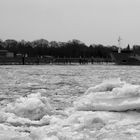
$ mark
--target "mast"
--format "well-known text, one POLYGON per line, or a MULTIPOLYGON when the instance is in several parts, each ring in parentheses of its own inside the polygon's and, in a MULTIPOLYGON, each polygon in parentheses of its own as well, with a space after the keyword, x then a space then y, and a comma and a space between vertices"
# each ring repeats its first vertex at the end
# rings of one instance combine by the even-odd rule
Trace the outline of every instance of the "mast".
POLYGON ((120 36, 119 35, 118 41, 118 45, 119 49, 118 47, 118 53, 121 53, 121 40, 122 40, 120 36))

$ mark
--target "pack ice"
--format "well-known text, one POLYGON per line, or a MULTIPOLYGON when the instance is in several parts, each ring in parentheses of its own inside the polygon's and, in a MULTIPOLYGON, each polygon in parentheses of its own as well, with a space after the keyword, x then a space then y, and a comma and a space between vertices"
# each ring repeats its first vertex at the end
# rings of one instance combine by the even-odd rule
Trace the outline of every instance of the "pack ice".
POLYGON ((89 88, 86 93, 82 96, 77 98, 73 103, 73 107, 63 110, 59 111, 52 107, 49 102, 47 98, 43 96, 39 93, 29 95, 26 97, 22 97, 4 107, 2 107, 0 115, 0 140, 49 140, 127 140, 140 140, 140 115, 139 111, 140 107, 140 85, 138 85, 127 83, 118 79, 111 79, 113 80, 108 80, 96 86, 89 88))

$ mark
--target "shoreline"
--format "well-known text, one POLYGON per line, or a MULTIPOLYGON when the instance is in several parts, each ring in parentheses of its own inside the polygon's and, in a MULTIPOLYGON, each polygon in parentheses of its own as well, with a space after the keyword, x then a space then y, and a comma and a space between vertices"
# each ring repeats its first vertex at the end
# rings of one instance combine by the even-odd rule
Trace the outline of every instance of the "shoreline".
POLYGON ((33 57, 15 57, 11 58, 3 57, 4 58, 0 58, 0 65, 44 65, 48 64, 52 65, 50 64, 61 65, 71 65, 78 64, 82 65, 93 64, 105 64, 103 63, 108 64, 113 63, 111 59, 99 58, 49 58, 33 57))

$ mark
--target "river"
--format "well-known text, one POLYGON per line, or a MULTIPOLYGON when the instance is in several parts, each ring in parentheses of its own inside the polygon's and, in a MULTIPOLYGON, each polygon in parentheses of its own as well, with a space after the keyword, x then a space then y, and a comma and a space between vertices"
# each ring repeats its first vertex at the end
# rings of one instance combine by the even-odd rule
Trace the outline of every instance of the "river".
MULTIPOLYGON (((78 110, 74 111, 73 109, 74 103, 84 95, 88 88, 93 87, 102 83, 106 80, 113 80, 113 82, 119 80, 124 81, 133 85, 140 85, 140 66, 128 66, 106 65, 14 65, 8 66, 0 66, 0 102, 1 106, 0 117, 0 140, 27 140, 75 140, 108 139, 112 137, 117 136, 118 132, 116 130, 120 128, 109 128, 105 130, 101 132, 100 127, 105 129, 100 122, 99 128, 94 129, 84 126, 84 131, 80 124, 76 122, 77 116, 85 116, 86 120, 83 121, 88 124, 95 112, 91 111, 87 113, 86 110, 83 115, 83 110, 78 110), (108 130, 110 133, 102 135, 102 133, 108 130)), ((140 138, 139 135, 133 135, 137 129, 131 131, 134 131, 127 134, 120 135, 119 139, 127 139, 130 134, 132 139, 136 136, 136 139, 140 138)))

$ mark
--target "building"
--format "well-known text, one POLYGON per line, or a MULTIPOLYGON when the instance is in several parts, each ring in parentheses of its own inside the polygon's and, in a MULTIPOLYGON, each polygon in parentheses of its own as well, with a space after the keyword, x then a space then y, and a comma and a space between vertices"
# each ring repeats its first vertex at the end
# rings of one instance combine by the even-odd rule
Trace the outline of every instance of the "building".
POLYGON ((0 57, 9 57, 7 58, 11 57, 9 58, 14 57, 14 53, 10 52, 7 51, 9 50, 0 50, 0 57))

